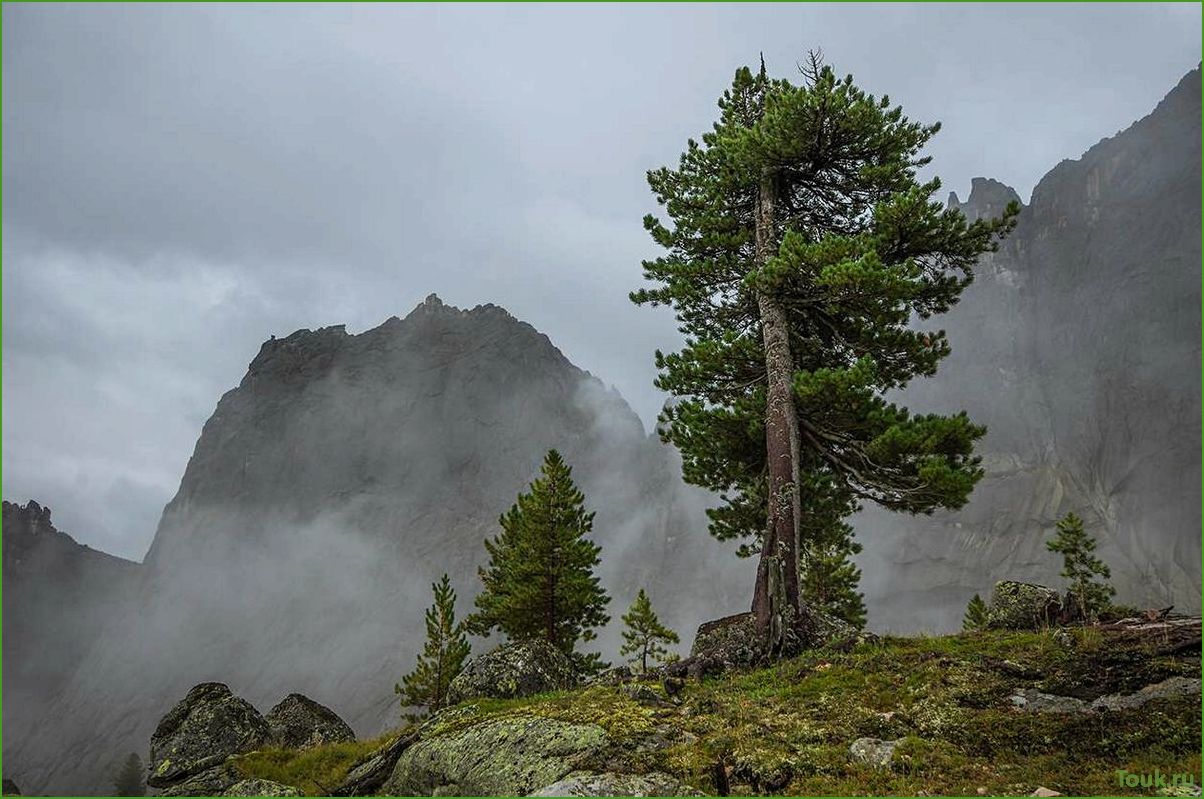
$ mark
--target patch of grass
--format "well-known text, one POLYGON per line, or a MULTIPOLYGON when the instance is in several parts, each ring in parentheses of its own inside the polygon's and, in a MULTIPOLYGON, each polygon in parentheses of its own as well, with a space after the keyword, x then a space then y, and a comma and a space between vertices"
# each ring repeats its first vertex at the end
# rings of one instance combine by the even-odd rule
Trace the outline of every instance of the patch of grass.
POLYGON ((390 741, 397 733, 390 733, 374 739, 318 746, 303 750, 268 748, 239 756, 234 761, 235 766, 246 778, 258 778, 293 786, 309 796, 328 796, 331 789, 340 784, 354 765, 390 741))

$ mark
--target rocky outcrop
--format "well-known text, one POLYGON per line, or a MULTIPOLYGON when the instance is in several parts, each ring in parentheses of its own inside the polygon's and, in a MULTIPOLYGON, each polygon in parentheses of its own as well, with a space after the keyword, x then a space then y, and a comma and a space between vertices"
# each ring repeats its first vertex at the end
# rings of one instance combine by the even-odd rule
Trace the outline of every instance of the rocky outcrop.
MULTIPOLYGON (((865 550, 859 559, 873 628, 955 630, 969 597, 1001 577, 1060 586, 1060 560, 1043 547, 1059 518, 1074 510, 1099 542, 1098 555, 1110 565, 1119 603, 1199 612, 1201 575, 1200 356, 1201 82, 1198 68, 1187 75, 1147 117, 1051 170, 1037 185, 1014 230, 997 252, 982 258, 960 303, 930 326, 946 330, 953 351, 934 378, 913 381, 896 399, 916 412, 965 412, 988 431, 980 447, 986 474, 962 510, 912 518, 869 509, 853 522, 865 550)), ((996 181, 976 180, 967 201, 950 203, 971 217, 994 216, 1015 193, 996 181)))
POLYGON ((395 738, 353 766, 339 786, 332 790, 332 796, 362 796, 375 794, 391 775, 401 754, 417 739, 417 733, 412 730, 395 738))
POLYGON ((988 625, 996 629, 1034 630, 1046 628, 1057 623, 1062 610, 1061 596, 1057 591, 1042 585, 1012 581, 999 581, 994 586, 988 612, 988 625))
POLYGON ((671 775, 658 772, 637 775, 631 774, 582 772, 573 774, 528 795, 538 797, 644 797, 697 796, 703 795, 671 775))
POLYGON ((380 791, 386 795, 521 796, 550 785, 588 764, 607 745, 608 737, 602 728, 592 724, 574 724, 536 716, 514 715, 453 728, 421 739, 402 754, 391 776, 380 791))
POLYGON ((526 640, 504 644, 470 660, 449 686, 448 700, 451 705, 477 698, 516 698, 569 687, 575 682, 572 666, 566 655, 542 640, 526 640))
POLYGON ((1078 698, 1044 693, 1033 689, 1021 689, 1011 696, 1013 706, 1026 712, 1049 713, 1074 713, 1110 711, 1115 712, 1137 708, 1156 700, 1201 694, 1201 679, 1176 676, 1144 687, 1132 693, 1106 695, 1089 702, 1078 698))
POLYGON ((356 740, 355 735, 349 726, 333 711, 301 694, 293 693, 272 708, 265 718, 270 728, 273 740, 279 746, 296 749, 303 749, 318 745, 356 740))
POLYGON ((168 789, 221 765, 232 755, 249 752, 270 744, 273 738, 271 729, 266 721, 251 704, 233 694, 226 685, 219 683, 204 683, 196 686, 163 717, 151 738, 149 786, 168 789))

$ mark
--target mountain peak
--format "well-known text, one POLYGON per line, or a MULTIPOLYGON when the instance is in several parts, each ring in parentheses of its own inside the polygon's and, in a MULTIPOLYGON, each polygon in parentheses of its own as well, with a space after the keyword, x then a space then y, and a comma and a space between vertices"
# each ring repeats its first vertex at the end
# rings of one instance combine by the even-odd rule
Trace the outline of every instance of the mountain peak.
POLYGON ((981 218, 999 217, 1010 202, 1021 202, 1020 197, 1013 188, 997 180, 984 177, 974 177, 971 182, 971 191, 966 201, 961 203, 956 192, 950 192, 947 207, 958 209, 971 221, 981 218))

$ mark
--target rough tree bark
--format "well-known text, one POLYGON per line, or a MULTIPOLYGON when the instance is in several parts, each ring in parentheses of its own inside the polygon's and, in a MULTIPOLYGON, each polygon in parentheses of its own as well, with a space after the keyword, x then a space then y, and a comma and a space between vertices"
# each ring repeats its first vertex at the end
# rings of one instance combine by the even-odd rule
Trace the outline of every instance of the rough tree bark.
MULTIPOLYGON (((801 618, 798 564, 799 533, 801 508, 796 476, 800 453, 799 426, 792 388, 793 364, 786 313, 774 299, 763 291, 757 294, 767 370, 766 441, 768 465, 768 521, 759 561, 752 605, 752 610, 769 651, 780 650, 786 631, 785 624, 801 618)), ((761 268, 774 254, 777 242, 775 228, 776 183, 772 174, 767 171, 761 178, 756 223, 755 264, 761 268)))

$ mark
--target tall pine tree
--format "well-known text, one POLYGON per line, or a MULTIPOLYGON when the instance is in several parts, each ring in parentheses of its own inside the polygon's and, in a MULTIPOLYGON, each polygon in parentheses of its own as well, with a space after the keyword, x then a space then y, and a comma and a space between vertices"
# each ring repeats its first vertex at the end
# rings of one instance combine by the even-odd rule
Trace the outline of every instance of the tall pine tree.
POLYGON ((145 783, 145 773, 143 764, 139 756, 135 753, 130 753, 118 771, 114 779, 114 796, 144 797, 146 792, 145 783))
POLYGON ((413 670, 394 687, 403 707, 421 706, 433 713, 445 705, 449 685, 460 672, 470 651, 463 624, 457 624, 455 617, 456 594, 446 573, 438 583, 431 584, 435 603, 425 612, 426 642, 413 670))
POLYGON ((972 266, 1013 225, 1018 206, 1010 206, 1001 219, 968 222, 961 213, 932 200, 940 181, 920 182, 916 171, 931 160, 920 152, 940 126, 912 122, 887 99, 868 94, 811 55, 798 86, 743 67, 719 102, 720 118, 700 141, 690 140, 677 168, 650 171, 648 181, 672 225, 648 215, 644 226, 667 253, 644 264, 645 278, 656 285, 632 293, 633 302, 673 306, 687 343, 680 352, 656 355, 659 387, 683 399, 661 414, 663 435, 681 450, 686 480, 719 491, 725 504, 711 513, 711 531, 720 538, 751 537, 760 556, 752 604, 768 652, 779 651, 797 635, 805 638, 815 623, 800 586, 800 534, 816 526, 806 520, 814 504, 872 501, 889 509, 915 513, 962 506, 982 473, 972 445, 985 431, 961 415, 913 415, 882 397, 920 375, 931 375, 950 350, 943 332, 918 330, 914 322, 948 310, 972 279, 972 266))
POLYGON ((676 644, 681 641, 676 633, 662 624, 652 607, 651 602, 644 589, 641 588, 629 611, 621 617, 626 627, 622 632, 624 643, 619 650, 621 655, 635 654, 639 660, 642 671, 647 672, 650 657, 655 661, 664 661, 669 652, 664 644, 676 644))
POLYGON ((1060 574, 1070 582, 1069 595, 1078 616, 1085 620, 1092 621, 1098 618, 1099 613, 1107 608, 1116 590, 1106 581, 1110 578, 1110 568, 1094 554, 1096 547, 1096 540, 1086 533, 1082 519, 1072 512, 1057 523, 1054 539, 1046 542, 1047 550, 1063 555, 1063 569, 1060 574))
POLYGON ((502 529, 495 539, 484 542, 491 559, 487 567, 478 570, 485 589, 474 599, 477 610, 467 621, 472 631, 485 636, 496 628, 512 639, 541 638, 567 654, 580 669, 590 670, 598 664, 597 656, 587 657, 575 652, 576 643, 594 639, 594 629, 610 621, 605 609, 609 599, 592 570, 598 565, 601 548, 587 538, 592 530, 594 513, 585 511, 585 498, 571 479, 571 469, 555 449, 546 455, 540 476, 499 521, 502 529))

